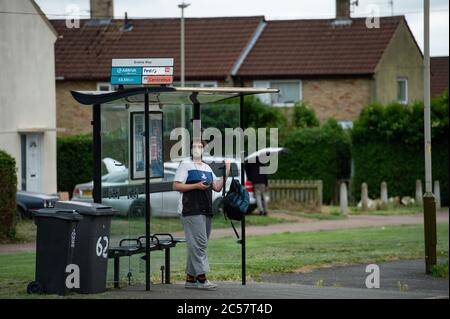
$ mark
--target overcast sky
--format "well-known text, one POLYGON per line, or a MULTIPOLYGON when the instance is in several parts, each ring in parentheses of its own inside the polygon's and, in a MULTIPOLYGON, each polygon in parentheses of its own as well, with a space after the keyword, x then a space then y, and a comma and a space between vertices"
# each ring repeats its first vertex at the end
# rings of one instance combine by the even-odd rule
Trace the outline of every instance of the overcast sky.
MULTIPOLYGON (((333 18, 335 14, 335 0, 206 0, 185 0, 192 5, 185 10, 185 17, 247 16, 252 15, 264 15, 268 20, 277 19, 314 18, 333 18)), ((409 25, 418 43, 422 48, 423 40, 423 0, 393 0, 393 8, 390 0, 359 0, 359 5, 353 9, 352 17, 365 16, 371 11, 370 7, 374 5, 378 7, 382 16, 390 16, 392 12, 396 15, 405 15, 409 25)), ((180 17, 180 9, 176 6, 182 1, 178 0, 114 0, 114 13, 116 18, 123 18, 124 12, 128 12, 128 18, 159 17, 180 17)), ((431 56, 449 56, 449 0, 431 0, 431 56)), ((80 18, 89 18, 89 0, 36 0, 49 19, 62 18, 68 5, 75 4, 80 8, 80 18)))

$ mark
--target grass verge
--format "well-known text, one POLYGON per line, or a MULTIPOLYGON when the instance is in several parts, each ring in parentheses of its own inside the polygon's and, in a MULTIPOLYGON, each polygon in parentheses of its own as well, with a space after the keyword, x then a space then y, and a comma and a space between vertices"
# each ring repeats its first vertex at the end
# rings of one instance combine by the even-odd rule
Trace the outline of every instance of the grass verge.
MULTIPOLYGON (((383 227, 358 229, 325 231, 305 233, 291 233, 275 234, 267 236, 255 236, 247 238, 247 266, 248 280, 258 280, 262 274, 294 272, 300 269, 312 269, 332 264, 374 263, 393 260, 424 258, 423 235, 423 226, 419 225, 409 226, 383 227)), ((23 298, 28 296, 25 292, 26 284, 34 278, 35 253, 15 253, 13 254, 0 254, 0 298, 23 298)), ((239 281, 241 272, 241 250, 234 237, 213 239, 208 247, 211 270, 209 276, 212 280, 229 281, 239 281)), ((130 258, 121 258, 121 274, 122 285, 126 284, 128 271, 132 273, 131 283, 143 283, 145 264, 137 255, 130 258)), ((172 250, 172 281, 180 281, 184 280, 185 256, 185 245, 180 245, 172 250)), ((437 228, 438 232, 438 255, 448 257, 448 247, 449 233, 448 224, 439 224, 437 228)), ((154 252, 151 259, 152 282, 160 282, 161 278, 160 266, 164 264, 164 255, 160 252, 154 252)), ((108 276, 108 287, 112 287, 112 261, 110 260, 108 276)), ((88 297, 92 298, 106 298, 110 296, 106 293, 88 297)))

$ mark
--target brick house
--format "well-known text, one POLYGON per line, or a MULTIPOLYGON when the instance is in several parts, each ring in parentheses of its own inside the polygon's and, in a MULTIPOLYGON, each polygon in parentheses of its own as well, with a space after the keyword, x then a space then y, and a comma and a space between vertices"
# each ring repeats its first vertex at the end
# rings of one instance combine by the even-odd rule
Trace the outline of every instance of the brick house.
MULTIPOLYGON (((298 101, 303 101, 315 110, 321 122, 332 116, 348 125, 357 117, 364 106, 373 101, 384 103, 395 101, 406 103, 423 98, 423 56, 403 16, 380 18, 380 28, 367 29, 364 18, 351 18, 349 1, 337 0, 336 19, 323 20, 284 20, 266 21, 264 17, 187 18, 185 22, 186 36, 186 86, 239 86, 278 87, 281 93, 272 97, 261 97, 266 103, 289 110, 298 101)), ((60 136, 90 132, 90 109, 82 107, 71 98, 70 90, 111 90, 109 82, 111 59, 123 57, 173 57, 175 61, 175 86, 179 78, 180 19, 112 19, 112 0, 91 0, 92 19, 82 20, 80 29, 67 29, 64 20, 50 20, 60 36, 55 47, 56 67, 57 123, 60 136)))
POLYGON ((449 57, 447 56, 445 57, 432 57, 430 62, 431 74, 431 96, 437 96, 442 94, 446 90, 448 90, 449 86, 449 57))
POLYGON ((372 101, 386 103, 397 101, 405 104, 423 98, 423 59, 422 54, 410 30, 404 17, 381 17, 379 29, 367 29, 364 18, 344 20, 341 24, 338 20, 304 20, 268 21, 264 31, 240 68, 235 78, 249 85, 280 88, 282 94, 263 98, 268 103, 278 106, 290 106, 298 100, 302 100, 309 106, 313 108, 321 121, 333 117, 341 121, 351 121, 357 118, 362 108, 372 101))

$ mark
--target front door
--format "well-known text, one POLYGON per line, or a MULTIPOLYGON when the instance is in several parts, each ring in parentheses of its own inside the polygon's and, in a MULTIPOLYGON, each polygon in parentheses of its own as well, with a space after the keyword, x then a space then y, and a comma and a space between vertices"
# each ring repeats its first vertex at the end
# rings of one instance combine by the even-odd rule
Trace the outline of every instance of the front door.
POLYGON ((41 178, 42 180, 41 171, 41 151, 42 147, 41 143, 41 134, 27 134, 25 140, 26 145, 25 148, 25 164, 26 183, 25 190, 33 192, 41 192, 41 178))

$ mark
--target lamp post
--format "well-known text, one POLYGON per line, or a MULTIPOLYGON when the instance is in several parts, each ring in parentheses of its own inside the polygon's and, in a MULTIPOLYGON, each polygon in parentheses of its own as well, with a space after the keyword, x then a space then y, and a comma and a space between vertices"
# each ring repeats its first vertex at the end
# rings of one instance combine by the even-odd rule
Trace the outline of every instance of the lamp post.
POLYGON ((184 2, 178 5, 178 6, 181 10, 181 32, 180 53, 180 81, 181 87, 185 87, 185 38, 184 17, 184 9, 190 6, 190 4, 184 2))
MULTIPOLYGON (((190 4, 186 3, 183 1, 182 3, 177 6, 181 9, 181 13, 180 36, 180 86, 183 87, 185 86, 185 32, 184 13, 184 9, 190 6, 190 4)), ((186 126, 185 111, 185 107, 183 103, 181 106, 181 118, 180 120, 182 128, 186 126)), ((182 156, 186 156, 185 151, 184 144, 183 143, 182 150, 182 156)))
POLYGON ((425 191, 423 199, 424 213, 425 254, 426 269, 426 273, 431 273, 433 266, 437 263, 436 250, 437 241, 436 230, 436 205, 432 187, 432 164, 431 131, 430 88, 430 0, 424 0, 424 125, 425 167, 425 191))

